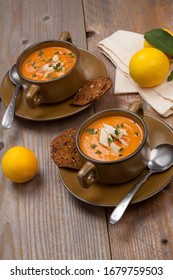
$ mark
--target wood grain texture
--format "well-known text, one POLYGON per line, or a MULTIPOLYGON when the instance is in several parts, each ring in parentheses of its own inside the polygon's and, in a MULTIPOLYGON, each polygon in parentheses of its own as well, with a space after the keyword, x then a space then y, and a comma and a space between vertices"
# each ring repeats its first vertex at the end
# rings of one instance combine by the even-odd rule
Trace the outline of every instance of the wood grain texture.
MULTIPOLYGON (((14 184, 7 180, 0 169, 0 259, 112 259, 173 259, 173 224, 171 216, 173 209, 173 185, 171 184, 155 196, 143 202, 130 206, 121 222, 115 226, 109 225, 108 220, 112 209, 93 206, 82 202, 73 197, 66 189, 60 179, 58 169, 50 158, 49 147, 51 140, 63 130, 72 127, 78 127, 86 118, 94 113, 104 109, 116 107, 127 109, 137 98, 142 101, 145 111, 165 121, 173 128, 173 116, 163 119, 136 94, 115 96, 112 89, 92 106, 80 113, 66 119, 48 122, 37 122, 26 120, 16 117, 12 127, 6 130, 0 126, 0 142, 5 143, 0 152, 0 160, 7 149, 16 145, 23 145, 33 149, 39 161, 39 171, 36 177, 26 184, 14 184)), ((106 65, 108 74, 114 82, 116 70, 110 61, 100 53, 97 47, 98 42, 119 29, 129 30, 141 33, 155 27, 166 27, 173 30, 172 20, 173 1, 149 0, 93 0, 30 0, 26 1, 18 0, 0 0, 0 61, 0 83, 10 67, 16 60, 19 54, 30 45, 39 41, 58 38, 61 32, 66 30, 71 33, 74 44, 81 48, 87 48, 100 57, 106 65)), ((0 108, 0 121, 2 119, 5 109, 1 101, 0 108)))

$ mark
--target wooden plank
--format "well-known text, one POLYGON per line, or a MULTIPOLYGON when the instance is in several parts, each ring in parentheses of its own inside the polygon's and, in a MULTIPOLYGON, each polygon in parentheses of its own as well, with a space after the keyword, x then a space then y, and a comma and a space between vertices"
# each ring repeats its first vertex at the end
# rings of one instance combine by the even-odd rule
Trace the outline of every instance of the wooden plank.
MULTIPOLYGON (((50 158, 49 151, 49 144, 62 130, 70 127, 79 126, 89 115, 93 113, 93 108, 91 107, 77 115, 66 119, 49 122, 36 122, 26 120, 16 117, 13 126, 8 130, 0 129, 1 140, 5 145, 0 154, 1 160, 5 151, 9 148, 16 145, 23 145, 32 149, 35 153, 39 162, 39 171, 36 177, 32 181, 22 185, 14 184, 5 178, 1 171, 0 178, 0 259, 110 259, 109 240, 108 240, 106 219, 104 209, 83 203, 75 198, 66 190, 59 177, 58 169, 50 158)), ((51 39, 56 39, 63 30, 67 30, 71 33, 74 43, 81 48, 86 48, 85 26, 84 23, 82 1, 78 0, 73 1, 69 0, 40 0, 36 1, 32 0, 26 1, 15 0, 13 1, 0 1, 0 39, 2 43, 0 46, 0 78, 2 79, 9 68, 16 60, 19 54, 27 47, 36 42, 51 39)), ((5 108, 1 103, 1 121, 5 108)))
MULTIPOLYGON (((173 209, 172 205, 173 201, 172 194, 172 188, 168 187, 162 191, 154 197, 147 200, 143 202, 133 205, 129 206, 121 221, 117 224, 115 226, 109 225, 110 235, 110 242, 112 246, 112 259, 131 259, 148 260, 148 259, 155 260, 168 260, 172 259, 173 248, 172 245, 172 235, 173 229, 171 220, 172 220, 171 214, 173 209)), ((108 219, 112 211, 113 210, 109 209, 108 214, 108 219)))
MULTIPOLYGON (((139 204, 130 206, 122 221, 115 226, 109 225, 107 230, 107 221, 112 209, 106 209, 86 204, 73 197, 64 187, 59 177, 58 169, 50 159, 49 150, 50 141, 64 129, 80 125, 88 116, 94 113, 92 106, 79 114, 66 119, 49 122, 33 122, 16 117, 13 126, 10 130, 5 130, 0 127, 0 136, 5 145, 0 154, 0 160, 5 150, 14 145, 23 145, 33 149, 39 160, 39 173, 32 181, 24 185, 12 184, 0 173, 0 259, 111 259, 138 259, 172 259, 173 255, 172 238, 173 229, 171 216, 172 210, 172 189, 170 185, 156 196, 139 204)), ((0 79, 2 79, 9 68, 15 61, 20 52, 35 42, 55 38, 64 30, 70 31, 74 43, 79 47, 85 48, 87 47, 101 58, 107 66, 109 76, 114 80, 116 74, 114 65, 98 51, 97 42, 119 29, 135 31, 140 33, 159 25, 173 30, 170 20, 173 2, 167 1, 107 0, 86 0, 82 1, 78 0, 53 0, 35 1, 7 0, 0 2, 0 38, 2 43, 0 47, 0 79), (85 30, 88 37, 86 42, 85 30)), ((139 96, 135 94, 114 97, 112 90, 94 105, 95 112, 109 108, 118 107, 127 109, 139 96)), ((143 100, 145 111, 160 118, 143 100)), ((172 116, 165 120, 169 125, 173 126, 172 116)), ((5 109, 1 103, 0 118, 1 120, 5 109)))

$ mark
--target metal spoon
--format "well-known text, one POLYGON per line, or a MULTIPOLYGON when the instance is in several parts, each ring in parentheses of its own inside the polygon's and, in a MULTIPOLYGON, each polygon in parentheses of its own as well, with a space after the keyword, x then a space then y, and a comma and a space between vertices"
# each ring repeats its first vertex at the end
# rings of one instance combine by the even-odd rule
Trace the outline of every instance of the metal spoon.
POLYGON ((10 128, 12 124, 14 117, 15 108, 16 100, 19 90, 21 86, 20 79, 17 72, 16 68, 16 64, 12 66, 12 67, 9 71, 9 77, 12 82, 16 85, 16 87, 13 94, 10 102, 5 112, 2 122, 2 126, 5 128, 10 128))
POLYGON ((145 173, 144 175, 137 183, 129 192, 120 202, 114 210, 111 215, 109 220, 111 224, 115 224, 116 223, 120 220, 129 204, 136 193, 140 187, 146 180, 151 174, 164 171, 171 167, 173 164, 173 145, 169 144, 161 144, 153 149, 151 152, 150 159, 148 163, 149 172, 145 173))

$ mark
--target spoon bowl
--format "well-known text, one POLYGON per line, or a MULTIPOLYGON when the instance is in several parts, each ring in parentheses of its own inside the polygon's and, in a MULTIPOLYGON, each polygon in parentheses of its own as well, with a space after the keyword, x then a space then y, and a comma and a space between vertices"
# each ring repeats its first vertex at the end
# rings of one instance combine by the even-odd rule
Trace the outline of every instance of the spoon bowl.
POLYGON ((146 180, 151 174, 165 171, 170 168, 173 164, 173 145, 169 144, 161 144, 153 149, 151 152, 150 157, 148 164, 149 171, 146 173, 144 175, 137 183, 127 194, 120 202, 114 210, 111 215, 109 220, 111 224, 115 224, 120 220, 131 201, 134 196, 140 187, 146 180))
POLYGON ((12 67, 9 71, 9 77, 12 82, 16 85, 16 87, 13 94, 10 102, 5 112, 2 122, 2 126, 5 128, 10 128, 13 122, 15 110, 15 106, 17 97, 19 92, 20 87, 21 87, 20 79, 17 72, 16 65, 16 64, 12 66, 12 67))
POLYGON ((161 144, 152 150, 150 157, 150 159, 148 163, 148 168, 154 172, 162 172, 168 169, 173 163, 173 145, 169 144, 161 144))
POLYGON ((16 64, 14 64, 9 71, 9 77, 12 82, 16 85, 21 85, 19 76, 17 72, 16 64))

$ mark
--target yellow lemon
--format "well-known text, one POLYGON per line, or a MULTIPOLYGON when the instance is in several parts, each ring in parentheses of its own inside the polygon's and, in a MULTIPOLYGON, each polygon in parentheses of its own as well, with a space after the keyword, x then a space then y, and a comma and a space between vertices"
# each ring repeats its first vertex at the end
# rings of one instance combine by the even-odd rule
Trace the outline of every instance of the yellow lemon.
POLYGON ((144 39, 144 48, 150 48, 148 47, 152 48, 153 46, 148 42, 144 39))
MULTIPOLYGON (((153 47, 151 44, 144 39, 144 48, 153 47)), ((169 30, 165 28, 161 28, 170 34, 172 36, 173 36, 173 32, 172 32, 169 30)))
POLYGON ((143 48, 134 54, 131 59, 129 65, 129 71, 131 76, 136 83, 142 87, 152 87, 158 85, 164 81, 169 71, 170 66, 170 62, 168 58, 164 53, 159 50, 155 48, 143 48))
POLYGON ((34 153, 29 149, 25 147, 21 146, 15 146, 11 148, 4 154, 4 155, 2 159, 2 169, 7 178, 14 182, 19 183, 23 183, 28 181, 32 178, 33 178, 36 173, 38 169, 38 162, 36 157, 34 153))

